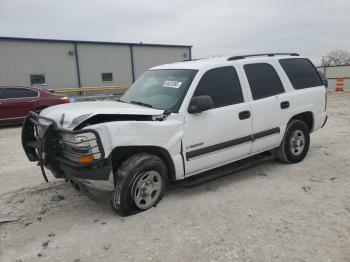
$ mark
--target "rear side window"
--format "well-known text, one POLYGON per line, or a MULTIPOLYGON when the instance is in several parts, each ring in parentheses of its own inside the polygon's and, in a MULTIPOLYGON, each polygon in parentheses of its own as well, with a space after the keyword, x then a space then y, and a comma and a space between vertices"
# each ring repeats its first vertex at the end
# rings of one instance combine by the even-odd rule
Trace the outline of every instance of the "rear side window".
POLYGON ((318 73, 312 64, 308 59, 298 58, 294 58, 292 59, 283 59, 279 60, 282 67, 286 73, 290 81, 295 89, 301 89, 324 85, 323 84, 320 77, 318 73))
POLYGON ((211 97, 214 103, 214 108, 230 105, 239 103, 243 102, 243 97, 241 88, 239 80, 236 71, 233 67, 229 66, 230 67, 224 67, 212 69, 206 72, 201 79, 194 94, 196 96, 207 95, 211 97))
POLYGON ((21 88, 5 88, 4 93, 4 98, 22 98, 33 97, 37 97, 37 92, 33 90, 21 88))
POLYGON ((252 94, 254 100, 255 100, 275 95, 283 93, 284 89, 280 79, 277 73, 274 68, 270 65, 265 63, 259 63, 255 64, 248 64, 244 66, 244 69, 248 79, 252 94))

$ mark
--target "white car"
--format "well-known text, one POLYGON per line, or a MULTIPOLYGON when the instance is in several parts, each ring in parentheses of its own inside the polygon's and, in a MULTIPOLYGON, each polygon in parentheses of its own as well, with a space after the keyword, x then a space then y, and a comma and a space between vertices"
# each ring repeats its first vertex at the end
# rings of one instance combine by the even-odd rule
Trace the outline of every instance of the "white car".
POLYGON ((167 183, 184 179, 227 164, 271 149, 281 161, 288 163, 296 163, 304 159, 308 151, 310 140, 309 134, 325 125, 327 119, 326 110, 326 89, 315 67, 308 59, 293 53, 285 54, 263 54, 198 60, 163 65, 152 68, 144 73, 118 101, 84 102, 53 106, 42 111, 39 115, 32 113, 25 121, 22 132, 22 144, 30 161, 39 161, 43 174, 46 180, 45 167, 51 170, 55 177, 69 180, 80 187, 112 191, 112 207, 123 215, 129 215, 153 207, 160 201, 167 183))

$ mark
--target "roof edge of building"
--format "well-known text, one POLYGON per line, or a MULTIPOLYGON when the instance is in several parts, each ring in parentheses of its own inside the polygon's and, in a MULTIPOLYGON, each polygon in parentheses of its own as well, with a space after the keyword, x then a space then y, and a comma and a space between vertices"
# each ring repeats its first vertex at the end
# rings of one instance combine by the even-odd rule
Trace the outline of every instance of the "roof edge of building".
POLYGON ((192 48, 192 45, 184 45, 166 44, 162 44, 144 43, 140 43, 120 42, 112 42, 100 41, 80 40, 76 40, 58 39, 38 38, 17 37, 14 37, 0 36, 0 40, 8 40, 29 41, 48 42, 52 42, 73 43, 85 43, 89 44, 116 45, 138 46, 169 47, 177 47, 192 48))

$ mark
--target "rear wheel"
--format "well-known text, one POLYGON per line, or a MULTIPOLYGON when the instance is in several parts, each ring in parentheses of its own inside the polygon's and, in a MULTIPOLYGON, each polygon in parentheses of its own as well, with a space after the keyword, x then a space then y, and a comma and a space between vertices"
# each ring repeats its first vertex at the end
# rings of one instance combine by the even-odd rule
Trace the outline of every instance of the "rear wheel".
POLYGON ((138 153, 125 160, 115 172, 116 184, 114 192, 112 192, 111 201, 112 207, 120 214, 126 216, 149 209, 157 204, 162 198, 167 179, 167 169, 165 164, 162 159, 155 155, 147 153, 138 153))
POLYGON ((288 124, 285 135, 281 144, 279 148, 277 149, 276 154, 277 158, 283 162, 288 163, 296 163, 302 161, 305 157, 308 152, 310 143, 310 138, 309 129, 305 122, 298 120, 293 120, 288 124))

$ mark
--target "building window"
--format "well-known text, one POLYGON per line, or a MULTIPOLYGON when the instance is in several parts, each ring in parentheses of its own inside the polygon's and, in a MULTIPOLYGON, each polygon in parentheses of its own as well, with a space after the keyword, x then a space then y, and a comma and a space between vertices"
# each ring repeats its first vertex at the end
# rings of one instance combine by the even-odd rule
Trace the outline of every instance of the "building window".
POLYGON ((33 85, 46 85, 46 81, 45 76, 44 74, 31 74, 30 77, 30 84, 33 85))
POLYGON ((102 75, 102 81, 105 82, 112 82, 113 80, 113 74, 111 73, 104 73, 100 74, 102 75))

